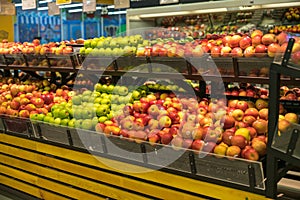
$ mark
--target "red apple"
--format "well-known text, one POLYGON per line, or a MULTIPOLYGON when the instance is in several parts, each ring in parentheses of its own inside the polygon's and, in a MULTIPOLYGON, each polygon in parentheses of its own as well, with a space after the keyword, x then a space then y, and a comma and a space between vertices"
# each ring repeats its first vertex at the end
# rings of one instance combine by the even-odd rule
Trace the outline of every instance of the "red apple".
POLYGON ((255 53, 255 48, 252 46, 247 47, 244 51, 244 56, 247 57, 254 57, 255 53))
POLYGON ((199 139, 195 139, 197 140, 194 140, 191 147, 193 150, 202 151, 204 145, 204 141, 199 139))
POLYGON ((257 136, 257 132, 255 128, 251 127, 245 127, 249 130, 250 138, 252 139, 256 137, 257 136))
POLYGON ((262 57, 266 56, 267 50, 267 48, 264 44, 260 44, 256 46, 255 49, 255 56, 258 57, 262 57))
POLYGON ((244 53, 243 55, 243 51, 242 48, 238 47, 234 47, 231 51, 232 58, 233 57, 243 57, 244 53))
POLYGON ((251 145, 253 148, 254 149, 257 151, 260 156, 264 156, 266 153, 266 149, 267 147, 265 142, 258 140, 257 140, 254 142, 252 141, 251 145))
POLYGON ((259 160, 259 155, 257 151, 252 147, 247 149, 246 149, 244 153, 244 158, 250 160, 255 161, 259 160))
POLYGON ((261 44, 261 40, 262 36, 258 35, 257 35, 253 37, 252 40, 252 46, 256 47, 257 45, 261 44))
POLYGON ((226 155, 226 156, 233 157, 239 157, 241 152, 241 149, 237 146, 230 146, 227 148, 226 155))
POLYGON ((276 43, 273 43, 269 45, 267 49, 268 55, 270 57, 275 57, 276 53, 279 53, 280 49, 280 45, 276 43))
POLYGON ((245 137, 241 135, 235 135, 231 137, 231 145, 237 146, 241 148, 242 149, 246 146, 248 142, 247 141, 245 137))
POLYGON ((267 133, 268 123, 266 120, 262 119, 257 119, 254 123, 253 121, 252 127, 256 129, 255 130, 257 131, 257 134, 263 134, 267 133))
POLYGON ((277 41, 276 38, 275 34, 266 34, 262 36, 262 43, 265 45, 269 45, 276 42, 277 41))
POLYGON ((255 117, 253 118, 257 118, 259 115, 259 111, 255 108, 248 108, 245 112, 245 116, 249 116, 248 115, 255 117))
POLYGON ((211 49, 211 56, 214 57, 220 57, 221 55, 221 47, 219 46, 213 46, 211 49))
POLYGON ((261 119, 268 120, 268 108, 264 108, 260 110, 259 111, 259 118, 261 119))
POLYGON ((225 144, 230 145, 231 145, 231 138, 234 134, 234 132, 232 131, 227 130, 223 132, 222 136, 222 140, 225 144))
POLYGON ((263 36, 263 32, 262 31, 257 29, 257 30, 252 31, 251 36, 251 38, 253 38, 258 35, 259 36, 263 37, 261 36, 263 36))
POLYGON ((252 125, 255 120, 256 122, 256 118, 254 116, 248 115, 246 116, 244 116, 242 121, 250 126, 252 125))
POLYGON ((229 46, 232 48, 237 47, 239 47, 239 43, 242 38, 240 35, 233 35, 230 40, 229 42, 229 46))
POLYGON ((245 112, 248 108, 248 103, 246 101, 240 100, 237 102, 236 108, 239 109, 240 109, 245 112))
POLYGON ((252 39, 248 36, 243 36, 239 43, 240 48, 245 49, 249 46, 251 46, 252 42, 252 39))

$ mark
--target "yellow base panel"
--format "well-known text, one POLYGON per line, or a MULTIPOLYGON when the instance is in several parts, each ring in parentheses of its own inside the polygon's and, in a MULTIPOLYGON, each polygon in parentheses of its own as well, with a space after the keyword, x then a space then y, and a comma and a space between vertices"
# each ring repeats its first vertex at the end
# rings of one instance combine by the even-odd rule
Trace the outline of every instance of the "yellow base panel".
MULTIPOLYGON (((118 199, 135 199, 133 200, 160 198, 158 199, 183 200, 205 199, 203 195, 209 198, 222 199, 253 199, 258 200, 267 198, 263 196, 252 193, 208 183, 160 171, 150 171, 146 168, 118 161, 97 157, 93 155, 63 148, 26 139, 4 134, 0 134, 0 164, 0 172, 7 175, 46 189, 75 199, 103 199, 103 196, 118 199), (118 170, 108 166, 116 166, 135 172, 145 171, 141 173, 131 173, 118 170)), ((40 198, 35 190, 19 187, 18 189, 40 198)), ((0 183, 10 186, 10 182, 1 176, 0 183)), ((60 199, 58 198, 43 198, 46 199, 60 199)))

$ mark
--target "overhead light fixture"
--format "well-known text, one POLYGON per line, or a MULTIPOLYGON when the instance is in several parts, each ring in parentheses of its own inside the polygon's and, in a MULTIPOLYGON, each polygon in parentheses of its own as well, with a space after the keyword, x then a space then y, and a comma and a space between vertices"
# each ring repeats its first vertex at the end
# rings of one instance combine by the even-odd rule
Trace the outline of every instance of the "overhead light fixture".
POLYGON ((298 2, 291 2, 287 3, 283 3, 271 4, 261 5, 262 8, 276 8, 291 7, 300 6, 300 3, 298 2))
POLYGON ((202 14, 203 13, 212 13, 223 12, 227 12, 227 9, 225 8, 214 8, 216 9, 211 9, 197 10, 189 12, 190 13, 202 14))
POLYGON ((16 5, 15 3, 15 7, 22 7, 22 3, 17 3, 16 5))
POLYGON ((81 3, 77 4, 71 4, 59 6, 59 8, 69 8, 78 7, 84 5, 81 3))
POLYGON ((70 13, 82 12, 84 10, 80 9, 73 9, 68 11, 70 13))
POLYGON ((117 15, 126 14, 126 11, 117 11, 113 12, 108 12, 108 15, 117 15))
POLYGON ((48 10, 48 7, 39 7, 37 10, 41 11, 44 10, 48 10))
POLYGON ((180 11, 178 12, 172 12, 160 13, 146 14, 142 14, 138 16, 141 18, 146 18, 159 17, 157 16, 163 17, 168 16, 183 15, 188 15, 192 13, 188 11, 180 11))
POLYGON ((116 6, 113 5, 111 5, 106 7, 109 9, 112 9, 116 6))
POLYGON ((95 10, 101 10, 103 8, 100 6, 95 8, 97 9, 95 10))

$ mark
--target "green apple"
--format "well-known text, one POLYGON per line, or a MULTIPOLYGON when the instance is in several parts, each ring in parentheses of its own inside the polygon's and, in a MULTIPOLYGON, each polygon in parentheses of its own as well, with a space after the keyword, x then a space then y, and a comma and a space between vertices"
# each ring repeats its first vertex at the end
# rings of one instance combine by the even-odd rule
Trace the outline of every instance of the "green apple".
POLYGON ((45 114, 38 114, 37 116, 37 120, 42 121, 44 120, 45 114))
POLYGON ((81 125, 83 120, 81 119, 77 119, 79 120, 75 120, 74 125, 75 128, 81 128, 81 125))
POLYGON ((92 124, 94 128, 98 122, 98 116, 97 118, 96 116, 92 118, 92 124))
POLYGON ((81 94, 84 96, 91 96, 92 92, 91 90, 86 90, 81 94))
POLYGON ((104 105, 105 103, 107 105, 111 103, 111 101, 109 99, 103 98, 100 103, 100 104, 104 105))
POLYGON ((68 113, 67 109, 60 109, 62 110, 58 110, 58 116, 56 117, 63 119, 70 117, 69 116, 69 111, 68 113))
POLYGON ((94 90, 98 92, 101 92, 102 85, 100 83, 96 83, 94 86, 94 90))
POLYGON ((139 91, 135 90, 132 92, 132 96, 131 97, 135 100, 139 100, 141 97, 141 93, 139 91))
POLYGON ((52 116, 48 116, 48 115, 44 117, 43 121, 49 123, 50 123, 51 119, 53 119, 54 120, 52 116))
POLYGON ((113 85, 109 85, 107 88, 107 92, 110 93, 112 93, 114 89, 115 86, 113 85))
POLYGON ((104 104, 100 106, 96 109, 96 113, 98 117, 107 115, 108 114, 110 110, 109 111, 109 106, 105 104, 104 104))
POLYGON ((91 40, 85 40, 84 43, 84 47, 87 48, 91 47, 91 40))
POLYGON ((96 97, 94 100, 94 104, 100 104, 102 99, 101 97, 96 97))
POLYGON ((98 118, 98 121, 101 123, 103 123, 108 120, 107 116, 102 116, 98 118))
POLYGON ((82 96, 82 101, 85 102, 89 102, 91 98, 90 96, 82 96))
POLYGON ((107 114, 108 121, 109 120, 111 120, 115 115, 113 111, 111 111, 111 112, 107 114))
POLYGON ((128 88, 125 86, 120 86, 118 90, 118 94, 122 96, 126 96, 128 93, 128 88))
POLYGON ((82 100, 81 99, 81 95, 77 95, 73 97, 72 98, 72 103, 75 105, 80 105, 82 100))
POLYGON ((106 93, 107 92, 107 88, 108 86, 104 84, 101 86, 101 88, 100 92, 102 93, 106 93))
POLYGON ((81 124, 81 128, 83 129, 90 130, 94 127, 93 124, 92 120, 90 119, 84 119, 81 124))
POLYGON ((55 118, 54 120, 54 124, 59 125, 61 124, 61 118, 55 118))
POLYGON ((73 118, 74 119, 69 120, 68 125, 70 127, 75 127, 75 121, 77 121, 73 118))
POLYGON ((85 51, 86 56, 87 55, 90 54, 93 50, 93 49, 89 47, 90 48, 86 48, 85 51))
POLYGON ((70 120, 67 118, 61 120, 61 125, 64 126, 68 126, 68 124, 70 120))
POLYGON ((85 50, 86 48, 85 47, 81 47, 79 51, 80 54, 85 54, 85 50))

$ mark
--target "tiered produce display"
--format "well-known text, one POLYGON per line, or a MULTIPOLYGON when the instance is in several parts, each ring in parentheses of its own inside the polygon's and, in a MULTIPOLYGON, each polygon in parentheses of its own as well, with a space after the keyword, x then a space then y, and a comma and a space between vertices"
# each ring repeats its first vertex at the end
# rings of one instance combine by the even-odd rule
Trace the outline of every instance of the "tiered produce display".
MULTIPOLYGON (((183 83, 194 90, 192 94, 186 93, 186 87, 182 87, 172 81, 172 77, 165 76, 169 81, 152 80, 151 73, 147 74, 145 80, 137 85, 133 85, 133 79, 126 84, 126 79, 119 82, 116 76, 123 76, 117 72, 129 71, 136 66, 109 68, 113 77, 109 79, 102 77, 95 81, 83 76, 88 74, 105 71, 99 69, 99 59, 113 58, 113 62, 119 58, 145 59, 162 58, 174 59, 179 58, 188 60, 192 58, 243 59, 269 57, 274 58, 278 53, 283 53, 287 47, 287 43, 290 36, 284 32, 277 35, 256 30, 249 34, 219 35, 209 39, 202 39, 194 40, 188 37, 183 40, 166 39, 146 40, 140 35, 113 38, 107 37, 96 38, 84 41, 77 40, 82 45, 78 54, 72 53, 69 45, 77 42, 63 42, 52 47, 52 44, 40 45, 38 41, 22 44, 4 42, 0 44, 3 58, 7 59, 8 55, 46 56, 47 63, 40 65, 48 65, 48 58, 52 56, 75 55, 78 60, 84 60, 81 66, 75 69, 79 76, 71 81, 72 85, 56 85, 54 80, 21 80, 17 78, 3 77, 0 84, 0 112, 3 120, 12 120, 20 118, 30 119, 33 125, 45 124, 58 129, 83 130, 88 134, 96 134, 108 137, 112 136, 137 144, 147 143, 154 147, 161 145, 165 145, 176 150, 188 149, 197 154, 203 153, 212 155, 216 158, 223 157, 230 160, 234 158, 255 161, 263 160, 267 152, 268 120, 268 90, 249 83, 242 83, 238 86, 229 84, 225 86, 222 98, 215 98, 211 95, 213 86, 205 85, 205 94, 201 94, 203 90, 203 83, 196 80, 187 80, 183 83), (92 63, 93 67, 85 63, 89 58, 97 60, 92 63)), ((295 110, 290 110, 285 101, 297 103, 299 99, 299 88, 292 86, 281 86, 281 103, 279 111, 278 134, 284 134, 293 124, 299 124, 299 118, 295 110)), ((292 50, 292 63, 299 64, 300 41, 295 37, 296 41, 292 50)), ((265 67, 257 71, 251 71, 248 76, 268 77, 269 69, 265 67)), ((41 66, 37 63, 32 63, 34 69, 41 66)), ((24 64, 15 63, 13 69, 24 64)), ((2 63, 3 67, 8 70, 10 66, 2 63)), ((190 73, 185 71, 179 71, 179 74, 190 73)), ((42 70, 48 71, 52 67, 48 67, 42 70)), ((136 76, 143 72, 134 72, 136 76)), ((153 73, 159 74, 160 70, 153 73)), ((74 68, 68 69, 74 72, 74 68)), ((261 79, 257 78, 258 84, 261 79)))

